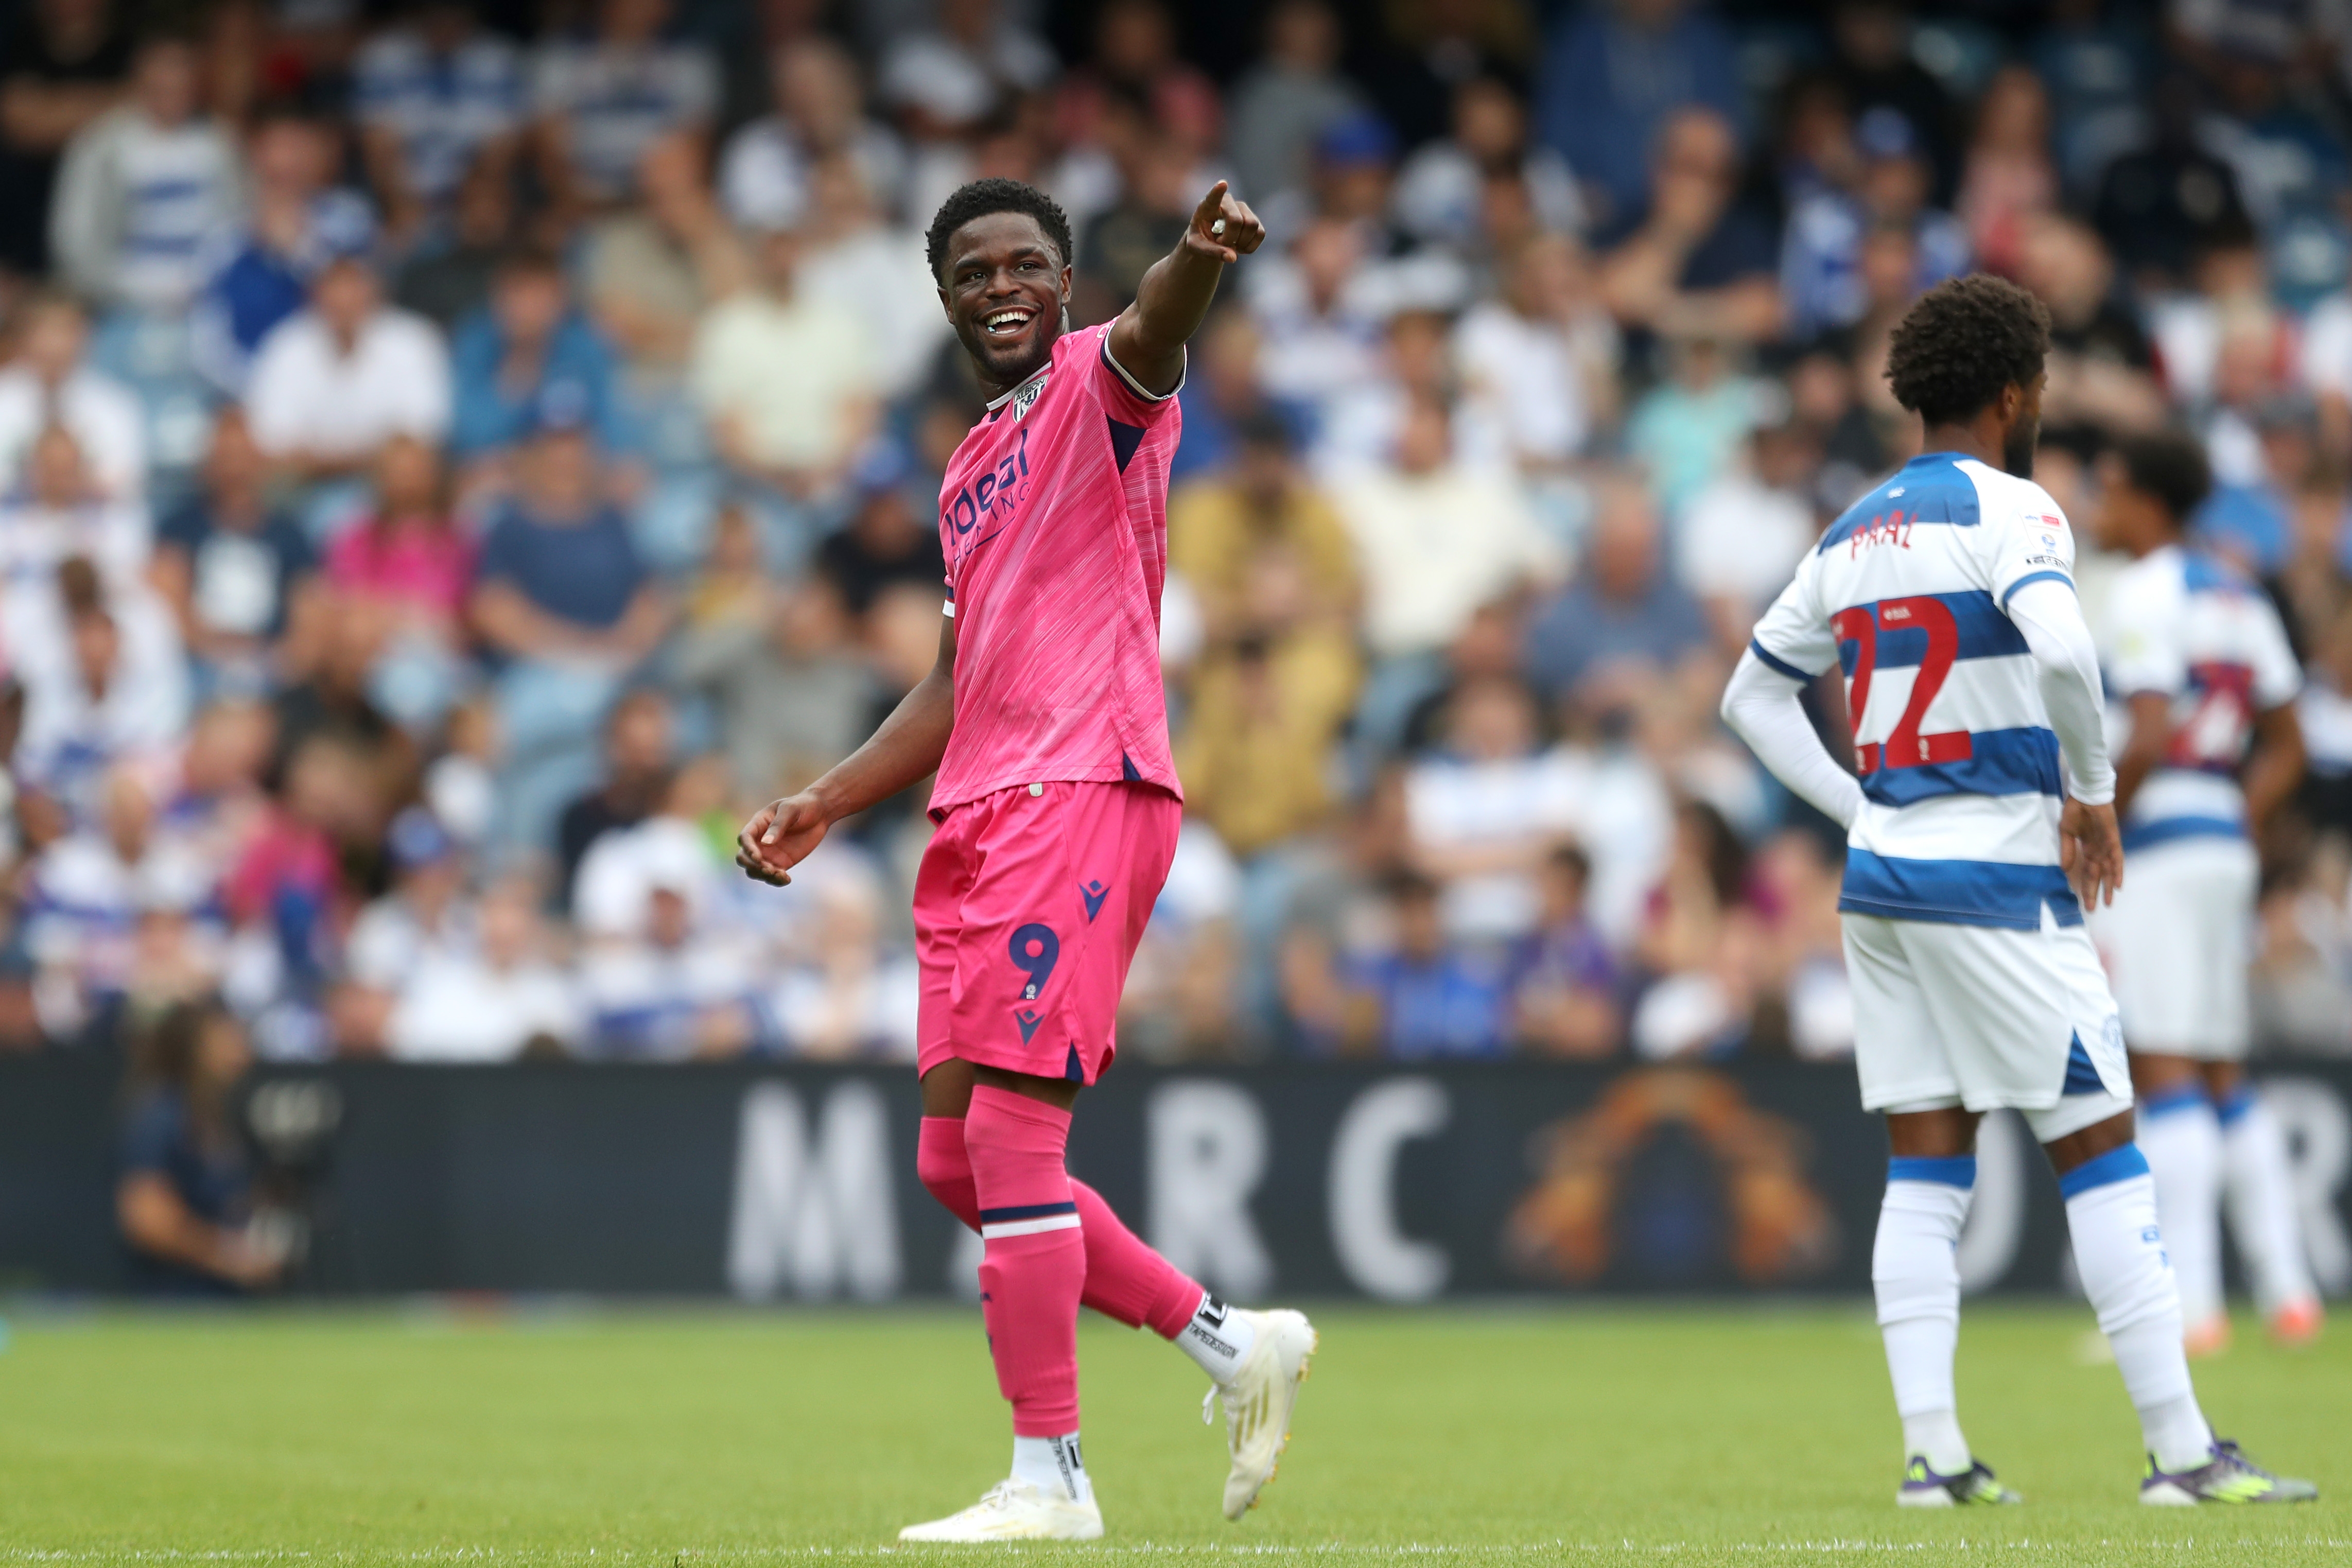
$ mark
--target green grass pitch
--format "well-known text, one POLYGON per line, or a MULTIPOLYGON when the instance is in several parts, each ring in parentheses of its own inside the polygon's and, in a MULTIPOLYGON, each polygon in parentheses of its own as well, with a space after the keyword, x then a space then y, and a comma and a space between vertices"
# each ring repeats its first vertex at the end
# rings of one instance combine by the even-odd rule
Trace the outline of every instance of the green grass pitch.
POLYGON ((1400 1312, 1330 1308, 1317 1314, 1324 1339, 1279 1480, 1241 1525, 1221 1520, 1222 1435, 1197 1416, 1205 1381, 1169 1346, 1088 1317, 1081 1337, 1087 1447, 1110 1533, 1099 1548, 894 1550, 896 1526, 961 1507, 1003 1473, 1010 1446, 974 1312, 915 1310, 856 1314, 519 1310, 19 1315, 0 1362, 0 1563, 482 1563, 667 1565, 986 1553, 1215 1561, 1645 1562, 2352 1563, 2352 1350, 2343 1336, 2299 1356, 2273 1351, 2243 1322, 2237 1349, 2199 1369, 2204 1400, 2221 1430, 2324 1488, 2312 1508, 2157 1512, 2136 1505, 2137 1431, 2112 1368, 2084 1359, 2085 1310, 1973 1307, 1963 1331, 1960 1389, 1971 1440, 2029 1500, 2023 1509, 1920 1515, 1892 1507, 1899 1456, 1874 1328, 1856 1305, 1730 1310, 1675 1306, 1400 1312))

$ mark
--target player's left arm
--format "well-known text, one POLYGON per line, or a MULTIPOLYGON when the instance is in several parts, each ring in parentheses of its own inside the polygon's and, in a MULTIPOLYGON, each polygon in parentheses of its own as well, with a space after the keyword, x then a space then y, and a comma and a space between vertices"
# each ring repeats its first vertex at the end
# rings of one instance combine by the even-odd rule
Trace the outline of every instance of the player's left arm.
POLYGON ((1249 205, 1233 195, 1222 179, 1203 196, 1173 251, 1152 265, 1141 280, 1135 300, 1112 324, 1108 350, 1118 366, 1152 395, 1166 396, 1182 382, 1185 346, 1206 316, 1225 268, 1259 247, 1265 237, 1265 227, 1249 205))

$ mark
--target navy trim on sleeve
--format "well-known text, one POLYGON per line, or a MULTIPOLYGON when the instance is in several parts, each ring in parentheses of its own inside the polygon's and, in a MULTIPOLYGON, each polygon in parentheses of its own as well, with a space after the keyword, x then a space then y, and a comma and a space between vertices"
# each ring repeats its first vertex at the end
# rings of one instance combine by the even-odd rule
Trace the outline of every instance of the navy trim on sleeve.
POLYGON ((1802 670, 1773 655, 1758 641, 1751 637, 1750 649, 1762 663, 1782 676, 1801 683, 1810 684, 1816 677, 1802 670))
POLYGON ((2000 599, 2001 607, 2005 611, 2010 601, 2020 589, 2032 583, 2042 580, 2055 581, 2063 584, 2073 592, 2075 586, 2072 579, 2061 572, 2044 570, 2029 574, 2016 580, 2005 591, 2000 599))

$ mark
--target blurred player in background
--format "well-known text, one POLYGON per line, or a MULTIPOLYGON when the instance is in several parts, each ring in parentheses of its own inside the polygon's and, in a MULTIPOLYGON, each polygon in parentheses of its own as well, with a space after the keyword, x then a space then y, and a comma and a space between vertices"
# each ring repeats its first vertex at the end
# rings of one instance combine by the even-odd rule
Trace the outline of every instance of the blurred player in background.
POLYGON ((947 468, 939 516, 950 588, 936 665, 863 747, 805 790, 759 811, 739 837, 739 862, 751 877, 781 886, 831 826, 937 772, 929 810, 938 826, 917 877, 915 910, 921 982, 919 1061, 925 1103, 918 1171, 933 1195, 984 1237, 981 1300, 1001 1390, 1014 1410, 1013 1473, 971 1509, 901 1531, 905 1541, 1090 1540, 1104 1531, 1080 1448, 1075 1319, 1081 1301, 1129 1326, 1149 1323, 1207 1370, 1225 1405, 1232 1464, 1223 1504, 1237 1519, 1273 1475, 1316 1336, 1302 1314, 1227 1308, 1141 1243, 1065 1164, 1073 1103, 1112 1061, 1114 1019, 1127 970, 1170 868, 1181 811, 1158 658, 1169 465, 1178 437, 1186 343, 1205 317, 1224 268, 1261 244, 1263 226, 1219 181, 1199 205, 1176 248, 1145 273, 1134 301, 1108 326, 1068 331, 1072 244, 1066 216, 1048 196, 1021 183, 989 178, 954 192, 929 229, 929 258, 942 303, 992 401, 947 468))
POLYGON ((2139 1497, 2153 1505, 2305 1500, 2315 1489, 2263 1472, 2208 1426, 2184 1355, 2180 1299, 2158 1226, 2153 1180, 2135 1139, 2132 1092, 2118 1014, 2083 920, 2124 880, 2097 656, 2074 593, 2074 541, 2054 500, 2031 479, 2050 330, 2045 308, 2013 284, 1978 274, 1937 286, 1916 303, 1892 336, 1886 374, 1896 399, 1925 423, 1923 453, 1856 503, 1824 535, 1758 626, 1724 698, 1723 715, 1784 784, 1850 829, 1840 909, 1856 1016, 1856 1061, 1864 1108, 1885 1113, 1892 1157, 1873 1257, 1873 1285, 1907 1455, 1897 1502, 1924 1508, 2018 1500, 1971 1452, 1957 1417, 1953 1376, 1959 1297, 1957 1247, 1974 1184, 1976 1125, 1984 1110, 2010 1107, 2022 1115, 2058 1173, 2078 1272, 2140 1418, 2148 1458, 2139 1497), (1834 665, 1844 669, 1859 780, 1830 757, 1801 707, 1798 693, 1834 665))
POLYGON ((2248 974, 2263 826, 2299 784, 2305 755, 2294 706, 2301 674, 2275 611, 2261 590, 2231 567, 2183 542, 2187 521, 2211 487, 2206 457, 2194 438, 2167 433, 2127 438, 2102 462, 2103 497, 2095 527, 2101 544, 2134 557, 2108 597, 2102 661, 2126 739, 2114 764, 2128 876, 2112 908, 2095 916, 2094 928, 2113 980, 2141 1106, 2140 1142, 2155 1179, 2159 1214, 2178 1279, 2191 1355, 2220 1351, 2230 1337, 2221 1286, 2220 1209, 2225 1193, 2233 1233, 2274 1336, 2292 1345, 2309 1342, 2321 1328, 2320 1302, 2305 1258, 2283 1136, 2242 1072, 2251 1036, 2248 974))

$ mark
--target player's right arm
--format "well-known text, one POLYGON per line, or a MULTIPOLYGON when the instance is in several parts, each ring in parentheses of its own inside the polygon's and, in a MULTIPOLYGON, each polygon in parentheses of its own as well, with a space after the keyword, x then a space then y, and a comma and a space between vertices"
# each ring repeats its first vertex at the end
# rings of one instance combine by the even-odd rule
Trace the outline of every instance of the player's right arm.
POLYGON ((2108 609, 2110 643, 2105 660, 2116 693, 2126 702, 2130 717, 2129 737, 2115 759, 2116 811, 2126 811, 2138 788, 2168 754, 2174 731, 2173 706, 2188 681, 2178 642, 2180 603, 2158 592, 2162 580, 2143 574, 2126 574, 2111 595, 2108 609))
POLYGON ((739 835, 737 863, 751 879, 782 888, 791 882, 790 869, 815 848, 834 823, 872 807, 939 770, 953 725, 957 620, 945 616, 935 666, 900 701, 868 741, 799 794, 774 801, 754 815, 739 835))
POLYGON ((1838 661, 1836 638, 1812 592, 1816 556, 1808 556, 1791 582, 1766 613, 1727 684, 1721 706, 1721 716, 1771 773, 1792 791, 1843 826, 1850 827, 1865 801, 1860 784, 1830 755, 1802 708, 1799 696, 1810 682, 1838 661))

